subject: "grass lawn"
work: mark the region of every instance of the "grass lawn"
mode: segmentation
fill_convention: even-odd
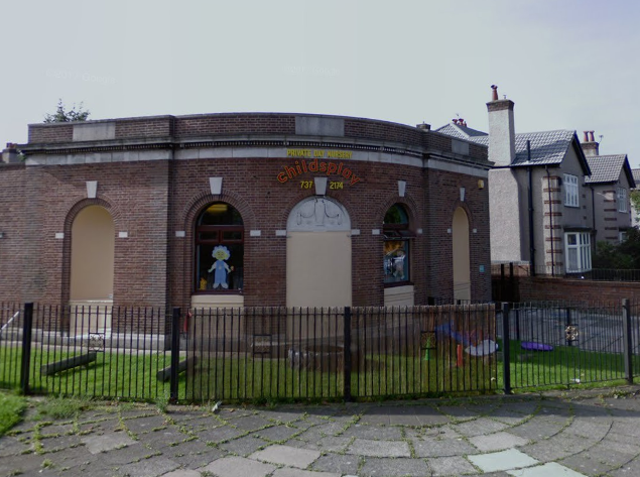
[[[189,378],[182,372],[179,383],[179,399],[188,401],[239,400],[342,399],[344,390],[344,378],[341,358],[324,358],[320,361],[291,364],[288,359],[273,359],[240,353],[200,358],[195,373]],[[457,392],[466,393],[498,392],[504,387],[503,362],[500,353],[483,358],[474,358],[462,352],[458,357],[456,346],[442,346],[437,350],[421,351],[419,356],[389,356],[372,353],[353,358],[353,372],[351,376],[351,393],[356,400],[407,395],[421,396],[440,395]],[[34,393],[74,396],[164,402],[169,397],[169,383],[157,380],[156,373],[170,363],[170,353],[98,353],[96,362],[48,376],[41,375],[40,366],[79,354],[57,350],[45,351],[33,347],[30,386]],[[619,384],[624,378],[624,364],[622,354],[582,351],[577,347],[559,346],[548,352],[522,350],[519,341],[511,341],[510,371],[512,389],[526,391],[581,385],[590,383]],[[0,387],[14,389],[19,386],[21,348],[0,346]],[[634,357],[634,369],[640,369],[640,357]]]
[[[26,398],[12,394],[0,392],[0,437],[3,435],[22,420],[22,416],[27,406]]]
[[[96,361],[46,377],[40,373],[41,366],[81,354],[56,350],[44,351],[34,346],[31,357],[30,389],[33,393],[106,398],[117,398],[147,401],[155,401],[159,398],[168,397],[170,389],[169,382],[161,382],[156,377],[157,372],[170,365],[170,355],[162,353],[135,353],[131,354],[98,352]],[[1,346],[0,351],[0,387],[12,389],[18,388],[20,383],[19,373],[22,354],[22,350],[18,347]],[[185,378],[181,374],[179,385],[179,394],[184,396]]]

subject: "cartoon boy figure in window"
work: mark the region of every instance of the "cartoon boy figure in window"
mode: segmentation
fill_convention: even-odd
[[[233,271],[233,267],[230,267],[226,262],[230,257],[230,253],[226,246],[216,246],[212,252],[212,257],[216,259],[212,266],[208,271],[210,273],[214,270],[214,281],[213,288],[216,289],[220,287],[227,289],[229,287],[227,279],[227,274]]]

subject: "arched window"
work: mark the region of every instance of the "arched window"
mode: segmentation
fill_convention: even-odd
[[[218,202],[208,206],[197,219],[195,234],[195,291],[201,293],[241,291],[243,287],[244,228],[242,218],[239,212],[228,203]]]
[[[385,214],[383,226],[384,242],[384,257],[383,261],[384,277],[384,284],[408,283],[410,280],[410,240],[413,236],[409,229],[409,221],[407,212],[401,204],[394,204]]]

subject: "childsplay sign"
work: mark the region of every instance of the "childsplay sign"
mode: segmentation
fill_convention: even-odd
[[[308,162],[304,159],[296,160],[293,166],[283,166],[284,171],[277,174],[277,180],[283,184],[300,175],[310,172],[316,172],[324,174],[335,179],[346,179],[351,186],[363,180],[357,176],[351,169],[345,166],[343,162],[323,161],[318,159],[321,157],[348,159],[352,158],[352,152],[348,151],[329,151],[319,150],[291,149],[287,151],[287,157],[315,158]]]

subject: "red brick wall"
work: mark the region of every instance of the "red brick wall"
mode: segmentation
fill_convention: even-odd
[[[628,282],[608,282],[563,278],[541,277],[516,277],[519,288],[521,302],[534,301],[569,301],[595,305],[610,302],[620,303],[623,298],[633,299],[640,294],[640,283]]]
[[[22,279],[23,263],[26,256],[26,251],[24,245],[24,232],[28,217],[23,212],[25,205],[25,182],[24,165],[19,164],[15,165],[0,165],[0,209],[0,231],[4,235],[0,240],[0,290],[2,290],[0,301],[18,302],[22,301]]]
[[[116,230],[114,299],[116,305],[164,306],[166,297],[168,161],[157,162],[119,163],[116,168],[110,163],[72,166],[27,167],[24,173],[25,192],[24,211],[23,273],[22,300],[49,303],[66,303],[69,298],[69,270],[71,247],[71,225],[76,214],[87,205],[101,205],[109,210],[114,220]],[[87,180],[98,180],[98,200],[86,199],[86,184]],[[120,231],[128,233],[128,238],[117,238]],[[64,233],[64,239],[55,239],[55,233]]]

